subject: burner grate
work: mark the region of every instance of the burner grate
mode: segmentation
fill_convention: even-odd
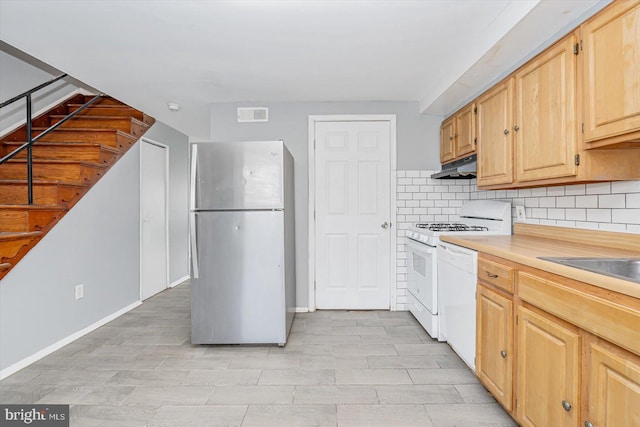
[[[436,232],[449,231],[455,232],[468,231],[489,231],[488,227],[480,226],[476,226],[468,225],[460,223],[421,223],[414,225],[418,228]]]

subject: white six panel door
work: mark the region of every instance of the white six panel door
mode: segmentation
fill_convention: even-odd
[[[317,122],[315,126],[316,216],[316,306],[320,309],[390,309],[390,243],[392,230],[390,226],[390,124],[386,121],[345,121],[341,122]]]

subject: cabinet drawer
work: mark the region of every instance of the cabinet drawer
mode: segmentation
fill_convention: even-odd
[[[478,279],[491,284],[512,294],[514,290],[514,269],[508,266],[485,259],[479,257],[478,262]]]
[[[518,295],[520,299],[594,334],[612,342],[636,354],[640,354],[640,311],[578,289],[573,288],[551,280],[546,280],[529,273],[518,272]]]

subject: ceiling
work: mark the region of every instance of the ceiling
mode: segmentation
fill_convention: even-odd
[[[376,1],[300,0],[173,1],[167,0],[106,1],[0,0],[0,39],[100,90],[133,105],[194,138],[209,137],[210,104],[222,102],[376,101],[418,101],[424,114],[446,115],[547,44],[581,18],[602,8],[610,0],[380,0]],[[172,113],[167,110],[167,102],[175,102],[183,106],[180,112]]]

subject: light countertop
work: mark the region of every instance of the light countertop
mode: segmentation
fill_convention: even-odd
[[[626,258],[631,257],[640,258],[640,251],[607,247],[535,236],[514,234],[506,236],[460,236],[446,235],[440,236],[441,240],[528,266],[630,296],[640,299],[640,284],[539,259],[537,257],[597,257]],[[576,234],[582,230],[575,229]]]

